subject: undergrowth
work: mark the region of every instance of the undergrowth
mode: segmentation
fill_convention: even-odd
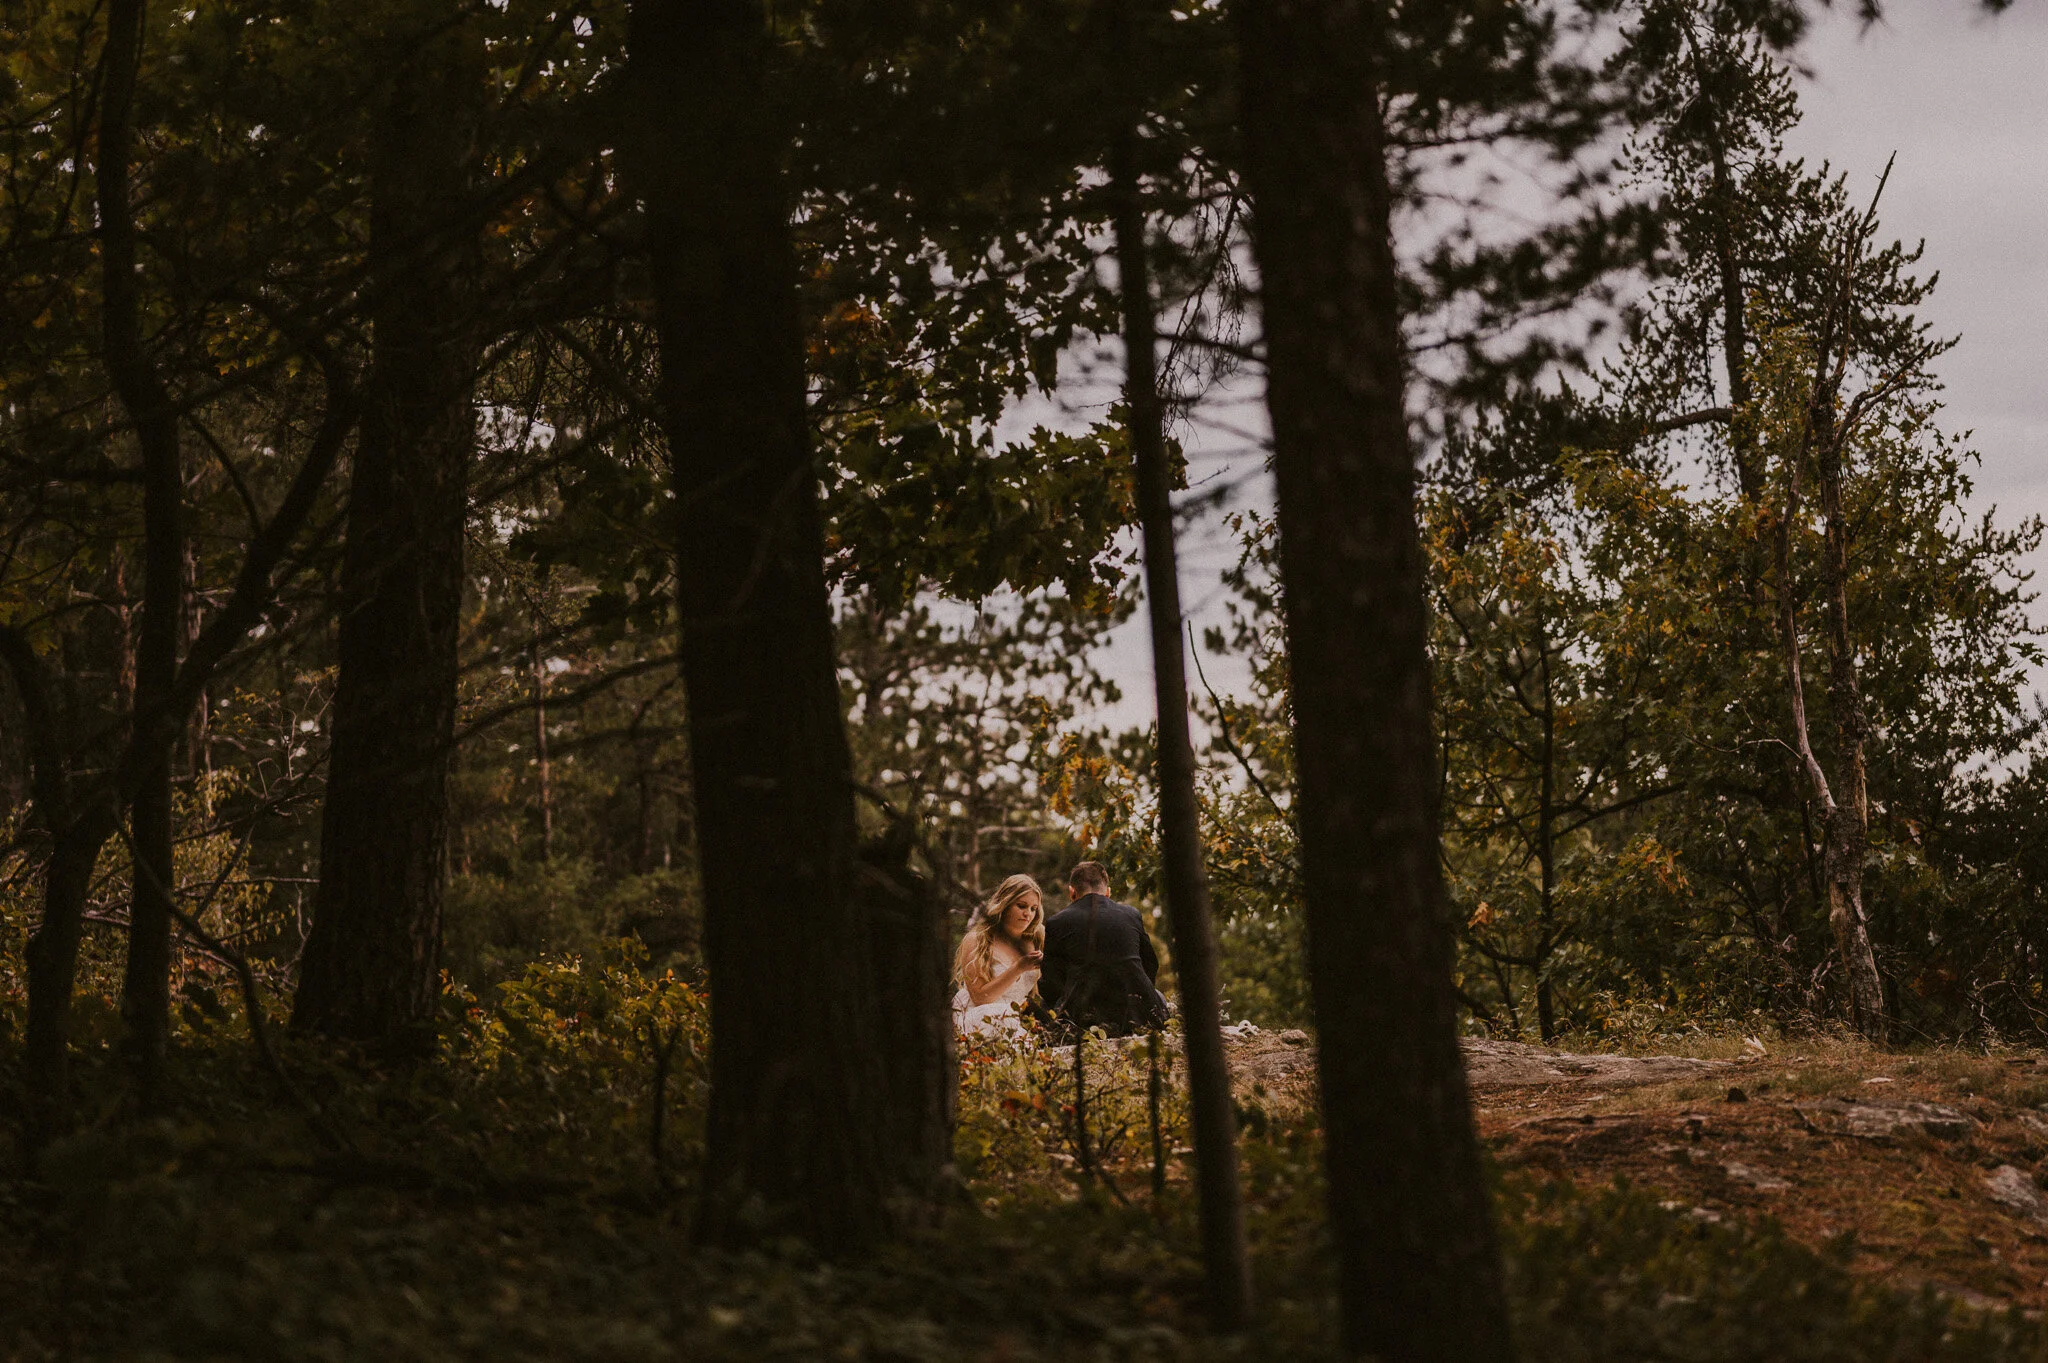
[[[379,1070],[287,1044],[286,1064],[341,1145],[316,1141],[308,1115],[255,1064],[232,1008],[186,1020],[177,1060],[181,1100],[173,1116],[144,1123],[122,1117],[115,1071],[90,1051],[81,1078],[85,1123],[28,1168],[8,1167],[0,1186],[0,1356],[8,1360],[567,1360],[1336,1359],[1332,1257],[1322,1218],[1319,1129],[1283,1108],[1247,1110],[1243,1157],[1260,1316],[1250,1337],[1220,1340],[1205,1329],[1174,1047],[1162,1048],[1163,1196],[1154,1196],[1149,1053],[1143,1042],[1086,1047],[1085,1138],[1074,1116],[1072,1052],[985,1045],[965,1056],[958,1162],[975,1195],[944,1221],[858,1263],[823,1263],[795,1242],[726,1255],[692,1247],[687,1230],[705,1099],[706,1016],[702,994],[620,952],[541,964],[482,999],[453,988],[445,995],[443,1059],[406,1071]],[[1815,1253],[1767,1222],[1704,1224],[1628,1186],[1590,1191],[1516,1171],[1497,1186],[1510,1290],[1524,1357],[1535,1360],[2011,1360],[2048,1358],[2038,1324],[1860,1284],[1846,1271],[1846,1247]]]

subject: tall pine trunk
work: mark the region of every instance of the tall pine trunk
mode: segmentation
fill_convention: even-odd
[[[1127,372],[1125,390],[1142,536],[1155,685],[1163,886],[1173,941],[1189,1074],[1198,1199],[1209,1313],[1219,1330],[1241,1330],[1247,1323],[1251,1299],[1230,1079],[1222,1041],[1217,956],[1201,843],[1194,757],[1190,732],[1165,415],[1156,369],[1157,330],[1134,126],[1126,118],[1114,132],[1112,186]],[[1117,0],[1113,31],[1124,59],[1131,57],[1130,0]]]
[[[373,344],[349,496],[328,788],[323,811],[320,880],[292,1018],[297,1029],[401,1054],[430,1050],[438,981],[447,819],[446,786],[457,692],[458,642],[469,475],[476,441],[475,387],[481,347],[476,295],[481,260],[468,213],[477,123],[487,77],[459,34],[405,55],[375,129],[370,237]]]
[[[1376,57],[1385,40],[1375,6],[1350,0],[1239,0],[1244,158],[1262,293],[1297,763],[1309,971],[1318,1028],[1329,1197],[1346,1346],[1391,1360],[1501,1360],[1512,1356],[1498,1251],[1457,1039],[1451,937],[1441,888],[1423,569],[1403,400],[1404,367]]]
[[[878,1045],[887,1036],[920,1034],[921,1013],[943,1007],[942,991],[908,986],[898,977],[915,962],[876,958],[878,952],[922,952],[920,933],[879,931],[855,886],[856,825],[851,761],[840,707],[817,481],[809,441],[797,260],[781,163],[789,138],[767,92],[769,29],[757,0],[637,0],[629,38],[638,123],[630,168],[645,204],[661,367],[660,394],[679,511],[679,599],[712,1023],[711,1087],[699,1238],[724,1245],[791,1230],[829,1252],[855,1249],[888,1232],[895,1194],[929,1195],[939,1176],[945,1110],[912,1098],[919,1138],[910,1137]]]

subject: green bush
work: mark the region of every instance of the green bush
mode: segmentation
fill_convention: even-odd
[[[699,915],[692,876],[678,869],[618,877],[587,858],[561,857],[551,861],[523,863],[507,874],[476,873],[451,879],[444,914],[443,962],[455,978],[478,990],[517,976],[526,964],[553,956],[601,951],[605,942],[629,935],[640,939],[655,962],[691,975],[698,972]]]

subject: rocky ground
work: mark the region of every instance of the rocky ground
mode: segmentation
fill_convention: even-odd
[[[1501,1165],[1560,1175],[1590,1186],[1622,1180],[1653,1190],[1699,1219],[1774,1217],[1799,1241],[1842,1248],[1856,1273],[1910,1290],[1924,1285],[1987,1306],[2048,1309],[2048,1198],[2039,1181],[2048,1171],[2048,1059],[2036,1052],[1884,1052],[1855,1044],[1818,1039],[1767,1047],[1756,1042],[1705,1046],[1700,1056],[1567,1054],[1514,1043],[1468,1040],[1465,1048],[1482,1138]],[[1305,1035],[1258,1033],[1232,1044],[1242,1100],[1283,1105],[1309,1102],[1315,1058]]]

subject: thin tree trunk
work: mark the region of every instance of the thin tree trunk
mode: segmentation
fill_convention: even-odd
[[[639,875],[648,874],[652,868],[652,853],[653,831],[650,801],[648,755],[636,753],[637,835],[634,863],[634,872]]]
[[[705,1176],[696,1232],[723,1245],[792,1230],[830,1252],[857,1249],[887,1232],[896,1194],[928,1199],[939,1183],[943,1131],[906,1140],[878,1040],[917,1031],[942,990],[878,990],[875,982],[918,973],[914,962],[874,960],[893,940],[870,924],[854,887],[856,828],[850,754],[840,707],[817,481],[809,440],[797,263],[780,163],[789,142],[767,96],[768,23],[758,0],[639,0],[631,7],[630,60],[639,105],[628,169],[648,207],[648,242],[662,370],[659,389],[680,511],[679,599],[713,1036]],[[915,933],[892,939],[914,951]]]
[[[210,821],[212,816],[210,733],[211,709],[209,692],[203,688],[197,696],[185,737],[187,750],[185,768],[201,819]],[[205,603],[199,592],[199,569],[196,554],[188,539],[184,552],[182,609],[186,628],[183,643],[188,650],[200,637],[205,619]]]
[[[87,898],[99,853],[113,830],[113,819],[102,817],[77,820],[54,831],[52,855],[46,868],[42,916],[26,950],[30,985],[25,1052],[25,1076],[31,1104],[29,1141],[36,1146],[55,1134],[69,1103],[68,1053],[74,982]]]
[[[1556,1039],[1555,995],[1547,967],[1556,945],[1555,916],[1556,875],[1555,826],[1556,711],[1550,664],[1551,652],[1548,637],[1540,627],[1538,633],[1543,688],[1542,729],[1542,766],[1540,779],[1537,848],[1540,868],[1537,991],[1539,1029],[1542,1040],[1548,1045]]]
[[[1458,1044],[1450,930],[1441,886],[1423,567],[1403,398],[1404,366],[1376,54],[1385,48],[1376,7],[1337,0],[1242,0],[1235,8],[1242,54],[1241,106],[1267,347],[1283,585],[1291,665],[1309,967],[1319,1032],[1328,1187],[1346,1345],[1396,1361],[1512,1358],[1499,1254]]]
[[[468,481],[476,434],[474,394],[480,350],[476,287],[481,258],[472,232],[463,222],[486,74],[459,34],[404,57],[390,102],[379,114],[372,163],[370,255],[379,296],[373,316],[372,363],[350,489],[327,796],[323,810],[321,872],[293,1015],[293,1028],[396,1053],[429,1051],[438,980],[447,814],[446,785],[457,691],[457,655]]]
[[[1829,708],[1833,715],[1845,787],[1840,808],[1835,812],[1833,839],[1839,863],[1831,877],[1830,918],[1850,970],[1852,999],[1859,1031],[1874,1040],[1884,1041],[1887,1030],[1881,975],[1876,965],[1863,898],[1863,865],[1868,844],[1868,783],[1865,750],[1869,727],[1859,683],[1848,611],[1848,528],[1843,506],[1843,433],[1833,427],[1832,416],[1817,454],[1824,536],[1823,556],[1830,636]]]
[[[144,0],[111,0],[95,169],[102,272],[104,364],[136,434],[144,507],[144,575],[140,642],[131,631],[122,555],[113,564],[118,623],[115,707],[129,707],[128,736],[109,772],[75,789],[71,764],[87,756],[64,732],[42,667],[24,634],[0,625],[0,651],[21,692],[34,760],[37,808],[52,841],[42,916],[27,950],[30,991],[26,1064],[31,1106],[30,1142],[51,1135],[67,1108],[69,1026],[83,916],[99,851],[119,829],[124,805],[134,812],[135,855],[129,960],[123,995],[124,1048],[135,1066],[143,1105],[154,1106],[161,1093],[168,1010],[171,922],[165,890],[174,884],[170,828],[170,763],[179,738],[219,665],[255,624],[275,592],[273,576],[314,507],[356,418],[349,376],[326,352],[312,349],[327,382],[327,407],[304,461],[270,521],[255,532],[227,606],[188,639],[183,628],[186,556],[182,518],[183,485],[176,406],[144,343],[132,194],[133,110],[145,24]]]
[[[1692,59],[1706,109],[1705,132],[1712,168],[1712,191],[1716,209],[1711,230],[1722,305],[1724,367],[1730,406],[1729,433],[1739,492],[1745,502],[1756,503],[1764,494],[1764,471],[1754,445],[1754,415],[1749,409],[1754,395],[1748,371],[1746,293],[1735,236],[1736,198],[1718,109],[1706,98],[1710,79],[1695,43]]]
[[[538,643],[529,648],[534,699],[536,760],[540,826],[540,860],[551,861],[553,847],[553,816],[546,720],[546,678]]]
[[[1495,958],[1488,961],[1508,1013],[1508,1035],[1517,1039],[1521,1036],[1519,1009],[1511,978],[1505,963]]]
[[[175,887],[173,863],[174,840],[170,754],[166,752],[144,772],[142,788],[130,806],[132,848],[129,934],[121,1003],[124,1055],[135,1081],[138,1107],[144,1112],[155,1112],[162,1106],[169,1027],[170,978],[173,962],[171,898]],[[141,675],[148,676],[151,669],[145,665]]]
[[[1194,755],[1190,734],[1169,460],[1156,367],[1157,327],[1151,291],[1149,249],[1136,160],[1136,130],[1125,120],[1115,129],[1112,174],[1127,369],[1125,391],[1142,534],[1155,683],[1163,890],[1172,935],[1185,1037],[1208,1311],[1218,1329],[1236,1332],[1247,1325],[1252,1295],[1236,1149],[1236,1119],[1222,1038],[1217,956],[1200,836]],[[1115,27],[1122,58],[1131,59],[1129,0],[1116,0]]]
[[[24,1066],[29,1111],[24,1133],[28,1147],[35,1150],[57,1133],[69,1105],[68,1045],[74,982],[86,902],[99,852],[115,827],[114,806],[101,800],[82,811],[77,807],[48,672],[23,633],[0,624],[0,657],[14,682],[23,715],[30,754],[32,788],[37,812],[51,838],[51,853],[45,868],[42,914],[25,950],[29,989]]]
[[[139,75],[145,8],[143,0],[110,0],[104,100],[96,164],[104,290],[104,359],[135,431],[143,489],[144,571],[134,693],[136,723],[161,714],[170,704],[184,632],[183,476],[175,406],[144,344],[137,281],[137,235],[131,199],[132,112]],[[166,745],[143,765],[132,803],[133,857],[128,953],[122,993],[123,1051],[136,1080],[139,1102],[146,1112],[160,1105],[167,1040],[172,918],[167,900],[174,884],[170,747]]]
[[[127,557],[123,548],[117,544],[112,552],[114,598],[122,604],[114,608],[118,633],[117,653],[114,670],[119,704],[133,705],[136,681],[135,654],[134,611],[129,603],[126,566]]]
[[[1791,571],[1790,536],[1800,510],[1802,449],[1788,459],[1786,504],[1775,536],[1779,634],[1788,678],[1793,744],[1820,815],[1823,848],[1822,867],[1828,894],[1830,924],[1847,984],[1853,1023],[1862,1035],[1881,1042],[1886,1034],[1881,981],[1867,932],[1862,903],[1862,857],[1866,834],[1857,802],[1863,798],[1860,738],[1850,759],[1849,785],[1852,803],[1839,803],[1812,745],[1804,689],[1800,639]],[[1845,605],[1840,619],[1846,630]]]

